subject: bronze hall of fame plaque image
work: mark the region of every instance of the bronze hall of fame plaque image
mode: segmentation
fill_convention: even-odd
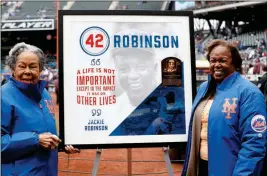
[[[181,73],[182,67],[182,61],[179,59],[175,57],[168,57],[164,59],[163,59],[161,63],[162,71],[162,85],[165,86],[178,86],[178,87],[182,85],[182,77]]]

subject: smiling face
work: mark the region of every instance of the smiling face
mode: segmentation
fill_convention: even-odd
[[[224,79],[235,71],[235,68],[232,62],[232,58],[230,50],[227,47],[219,45],[212,49],[212,50],[210,53],[210,60],[209,58],[210,64],[210,73],[215,80],[219,83],[223,81]]]
[[[137,55],[136,56],[132,56],[128,55],[130,56],[120,56],[116,58],[116,66],[118,71],[119,79],[121,85],[124,90],[126,91],[129,98],[132,103],[142,101],[143,98],[145,98],[155,84],[156,78],[156,66],[152,59],[145,58]]]
[[[40,74],[39,58],[38,57],[35,53],[29,51],[25,51],[18,55],[18,59],[16,63],[16,65],[13,72],[14,77],[16,80],[30,84],[33,84],[38,82]]]

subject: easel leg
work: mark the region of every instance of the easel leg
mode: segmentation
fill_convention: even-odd
[[[132,176],[132,150],[133,149],[129,148],[127,150],[127,156],[128,170],[128,176]]]
[[[92,176],[97,176],[99,164],[100,162],[100,158],[102,150],[103,149],[97,149],[96,154],[96,156],[93,166]]]
[[[169,152],[168,154],[169,148],[170,147],[163,147],[164,156],[168,171],[169,176],[173,176],[173,172],[170,159],[169,156]]]

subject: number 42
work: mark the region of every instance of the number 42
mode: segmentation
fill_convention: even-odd
[[[99,48],[103,47],[102,40],[103,42],[103,36],[102,34],[98,34],[94,35],[95,34],[90,34],[87,39],[86,41],[86,45],[88,45],[92,48],[94,47]]]

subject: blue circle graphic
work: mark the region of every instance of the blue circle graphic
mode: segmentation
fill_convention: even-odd
[[[85,53],[91,56],[99,56],[106,52],[109,47],[110,43],[110,39],[108,34],[103,28],[95,26],[91,26],[93,27],[90,27],[84,30],[81,35],[80,38],[80,46]],[[105,36],[107,40],[107,43],[104,49],[105,50],[100,51],[102,52],[95,53],[87,51],[85,47],[84,49],[83,42],[83,38],[86,33],[87,32],[91,30],[93,30],[94,29],[99,30],[104,33]]]

